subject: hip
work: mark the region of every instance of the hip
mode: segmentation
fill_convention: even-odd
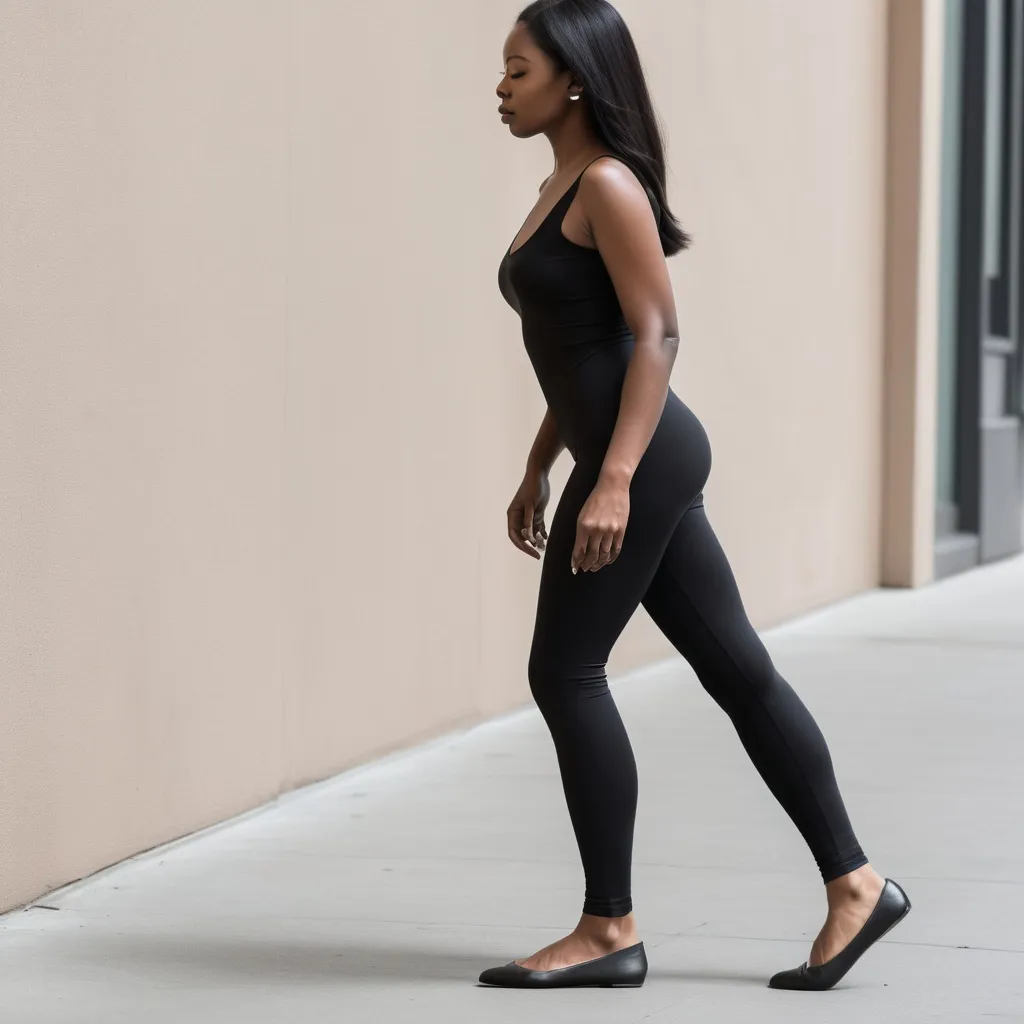
[[[701,495],[710,475],[712,463],[711,445],[707,432],[698,417],[670,388],[661,417],[632,477],[630,484],[630,503],[650,502],[682,513]],[[615,424],[599,433],[573,437],[568,447],[576,463],[574,471],[592,479],[595,485],[603,464]]]

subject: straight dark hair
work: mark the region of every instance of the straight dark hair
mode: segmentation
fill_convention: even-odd
[[[662,136],[651,100],[640,58],[629,30],[618,11],[606,0],[533,0],[515,20],[525,24],[536,45],[555,63],[558,72],[569,70],[583,87],[582,101],[593,130],[605,147],[635,172],[653,205],[664,254],[669,257],[690,246],[692,241],[666,205],[666,171]]]

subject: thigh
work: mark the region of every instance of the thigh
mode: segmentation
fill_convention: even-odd
[[[730,688],[769,685],[773,675],[773,667],[768,653],[747,615],[732,568],[710,523],[703,505],[690,508],[682,517],[667,544],[660,564],[643,599],[643,604],[653,620],[674,646],[692,666],[704,685],[717,697],[727,696],[722,691]]]
[[[542,563],[534,632],[532,661],[542,660],[546,669],[563,670],[581,664],[602,670],[612,647],[648,589],[661,561],[679,515],[660,494],[655,482],[648,486],[645,481],[631,488],[629,516],[619,558],[595,572],[571,573],[571,562],[579,513],[597,482],[601,464],[580,461],[574,466],[554,514]]]

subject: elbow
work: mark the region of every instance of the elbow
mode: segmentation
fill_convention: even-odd
[[[672,320],[652,315],[630,325],[637,347],[644,350],[660,361],[667,361],[670,367],[674,361],[679,347],[679,334],[678,325]]]
[[[634,335],[637,346],[661,358],[667,358],[670,363],[674,361],[679,345],[678,333],[674,331],[657,329]]]
[[[679,331],[678,324],[671,320],[662,320],[660,324],[660,335],[663,341],[663,344],[674,349],[678,348],[679,342]]]
[[[678,328],[674,325],[668,325],[661,330],[659,334],[661,350],[669,360],[670,365],[674,362],[679,346],[679,335]]]
[[[644,326],[643,335],[655,342],[660,349],[673,351],[679,347],[679,330],[674,318],[669,318],[658,315],[650,317]]]
[[[660,340],[659,353],[668,374],[671,375],[677,356],[679,344],[678,329],[665,329],[659,335]]]
[[[679,333],[678,326],[674,323],[652,318],[646,322],[631,326],[632,333],[638,341],[643,340],[659,349],[677,349],[679,344]]]
[[[634,358],[638,357],[643,359],[651,368],[658,368],[654,371],[667,377],[671,375],[676,359],[678,348],[678,339],[674,334],[667,332],[652,332],[645,335],[637,336],[634,351]]]

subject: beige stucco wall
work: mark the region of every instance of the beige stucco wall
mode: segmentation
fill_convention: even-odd
[[[941,0],[898,0],[889,7],[889,36],[886,250],[884,442],[881,583],[891,586],[918,586],[934,579],[939,312],[940,196],[941,173],[943,38],[945,14]]]
[[[552,165],[545,140],[514,141],[495,115],[502,44],[516,5],[462,0],[394,5],[236,0],[40,4],[0,2],[0,211],[0,518],[0,906],[5,907],[380,753],[530,700],[525,674],[539,566],[508,544],[503,516],[544,409],[511,312],[496,291],[496,265]],[[756,0],[624,0],[667,131],[672,204],[696,239],[694,249],[671,262],[683,337],[672,385],[706,422],[716,458],[706,503],[759,627],[875,585],[880,565],[886,4],[880,0],[787,0],[783,8]],[[612,673],[672,654],[641,609],[613,653]],[[553,481],[557,493],[569,467],[564,455]]]

